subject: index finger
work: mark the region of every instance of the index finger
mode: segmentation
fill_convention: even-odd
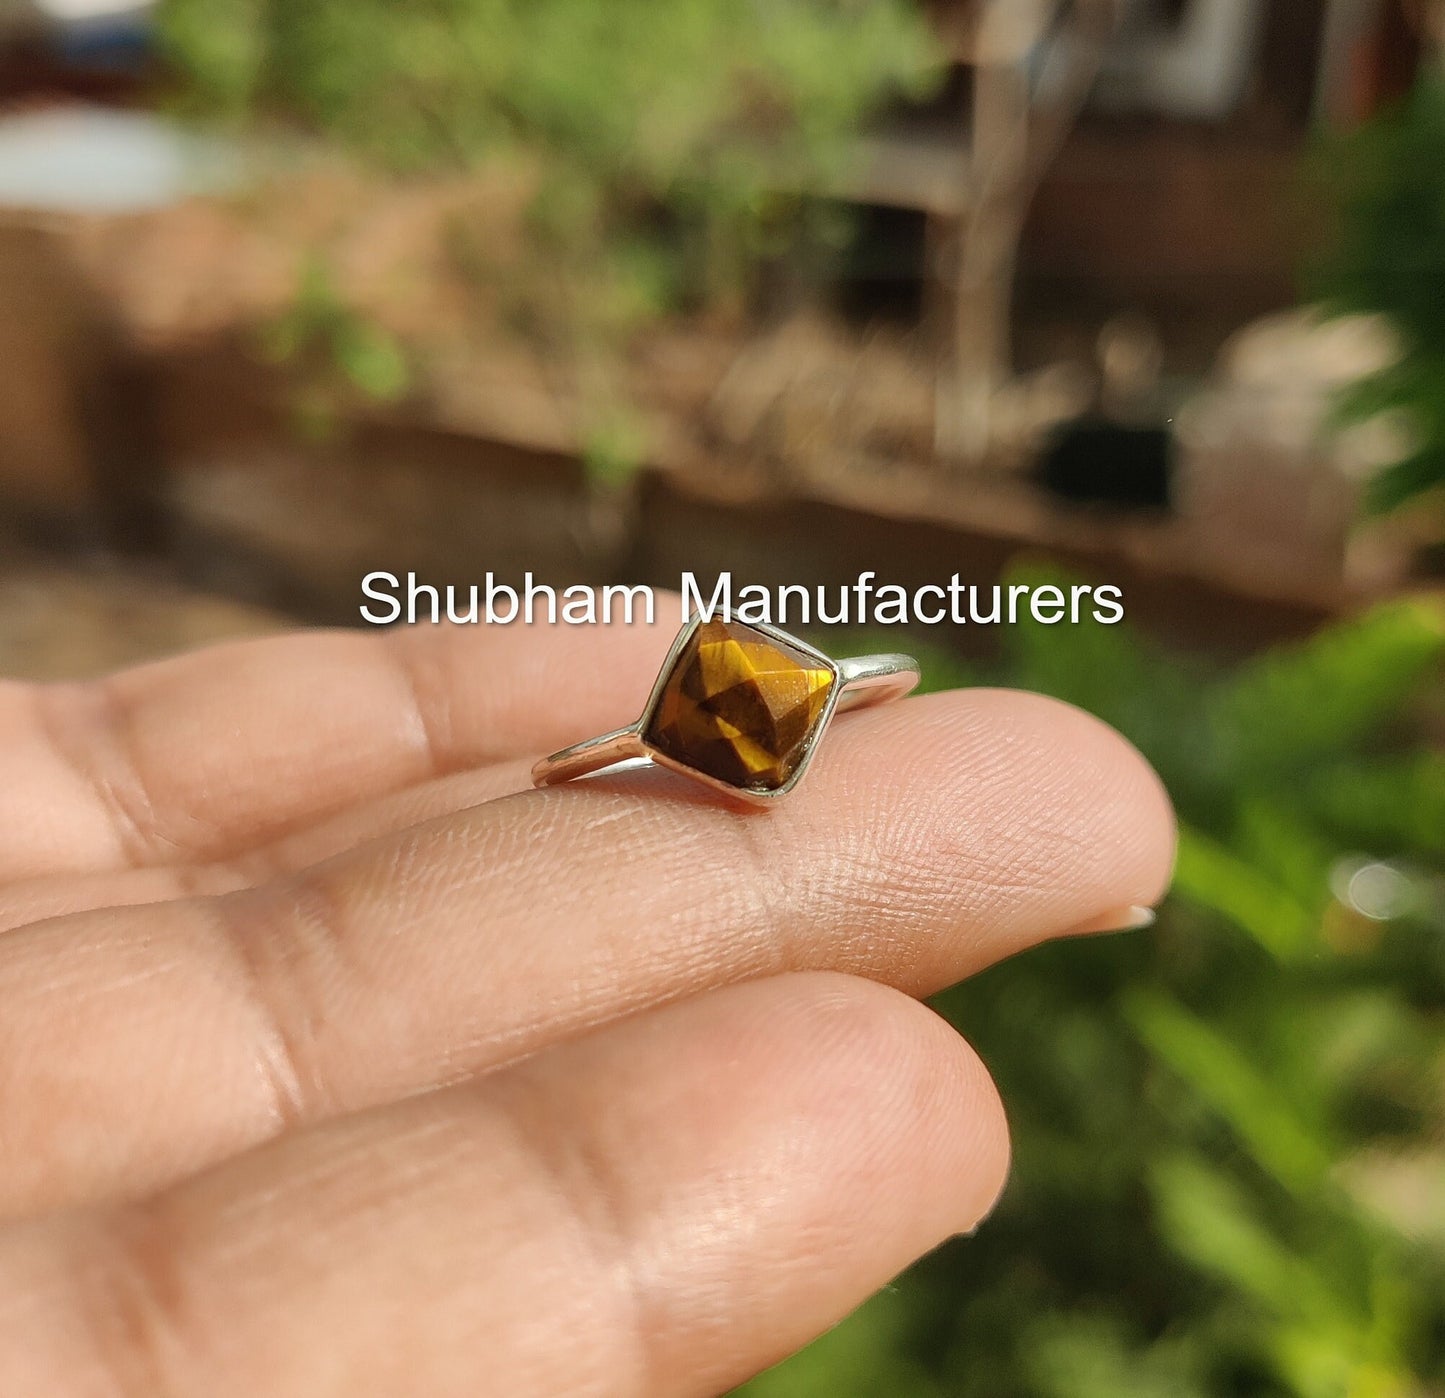
[[[417,626],[379,634],[307,633],[229,644],[84,684],[0,686],[0,825],[8,834],[0,855],[0,881],[223,858],[362,801],[463,769],[548,750],[589,731],[604,731],[635,719],[681,619],[679,599],[659,594],[653,624],[622,624],[622,599],[614,594],[610,625]]]

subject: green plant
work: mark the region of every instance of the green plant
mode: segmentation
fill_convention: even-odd
[[[1131,736],[1166,778],[1183,827],[1177,885],[1154,932],[1041,948],[941,997],[939,1007],[984,1054],[1008,1102],[1015,1141],[1015,1174],[1000,1210],[973,1239],[944,1248],[815,1347],[749,1386],[749,1398],[873,1398],[1427,1398],[1445,1385],[1445,892],[1441,879],[1445,765],[1418,734],[1445,658],[1445,609],[1404,601],[1228,669],[1161,653],[1125,627],[1011,628],[1000,662],[968,670],[932,654],[925,668],[933,683],[1005,682],[1050,692],[1096,712]]]
[[[805,228],[816,206],[804,196],[824,183],[850,132],[888,95],[925,88],[940,69],[932,32],[913,0],[432,0],[417,4],[380,0],[162,0],[159,28],[190,108],[244,123],[264,122],[314,133],[386,171],[410,176],[506,171],[529,192],[521,236],[495,237],[485,197],[475,209],[468,264],[506,298],[511,320],[543,343],[553,364],[570,365],[574,389],[605,424],[620,418],[610,367],[633,332],[670,306],[736,295],[760,259]]]
[[[1315,289],[1334,310],[1376,312],[1386,315],[1403,341],[1399,360],[1352,388],[1340,405],[1345,420],[1361,420],[1387,410],[1401,414],[1413,439],[1409,453],[1373,481],[1370,498],[1375,509],[1388,510],[1414,497],[1445,491],[1445,285],[1445,75],[1427,70],[1406,102],[1348,135],[1329,140],[1319,164],[1324,190],[1336,218],[1332,246],[1314,275]]]
[[[403,349],[383,327],[352,309],[337,289],[330,270],[323,258],[312,256],[304,264],[296,296],[284,314],[262,330],[260,348],[263,359],[296,371],[300,385],[293,408],[302,435],[317,439],[330,436],[348,395],[358,391],[374,401],[390,403],[400,400],[410,388],[411,371]]]

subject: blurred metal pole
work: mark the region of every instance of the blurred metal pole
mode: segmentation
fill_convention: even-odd
[[[972,127],[968,156],[970,196],[962,216],[944,222],[931,239],[930,254],[947,294],[950,342],[946,346],[938,380],[935,438],[939,456],[968,464],[985,460],[991,443],[991,407],[996,392],[1012,371],[1012,304],[1019,239],[1032,195],[1080,114],[1120,16],[1119,0],[1077,0],[1061,6],[1048,0],[984,0],[968,56],[974,68]]]

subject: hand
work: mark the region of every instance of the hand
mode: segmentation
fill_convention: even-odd
[[[1155,777],[1124,742],[1089,717],[1040,697],[981,690],[918,699],[839,719],[806,783],[777,811],[739,813],[664,772],[638,772],[541,792],[526,790],[534,756],[634,718],[676,627],[676,611],[653,628],[422,629],[379,636],[315,634],[235,645],[76,688],[0,688],[0,1390],[8,1398],[394,1398],[716,1394],[807,1342],[924,1251],[986,1216],[1007,1173],[1005,1116],[983,1066],[950,1029],[915,1000],[1045,937],[1112,926],[1161,895],[1172,863],[1173,818]]]

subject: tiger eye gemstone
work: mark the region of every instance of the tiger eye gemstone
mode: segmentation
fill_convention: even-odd
[[[796,771],[825,708],[835,678],[832,670],[815,658],[740,623],[713,620],[699,627],[669,674],[645,736],[651,746],[682,765],[733,786],[750,791],[773,791],[783,787]]]

